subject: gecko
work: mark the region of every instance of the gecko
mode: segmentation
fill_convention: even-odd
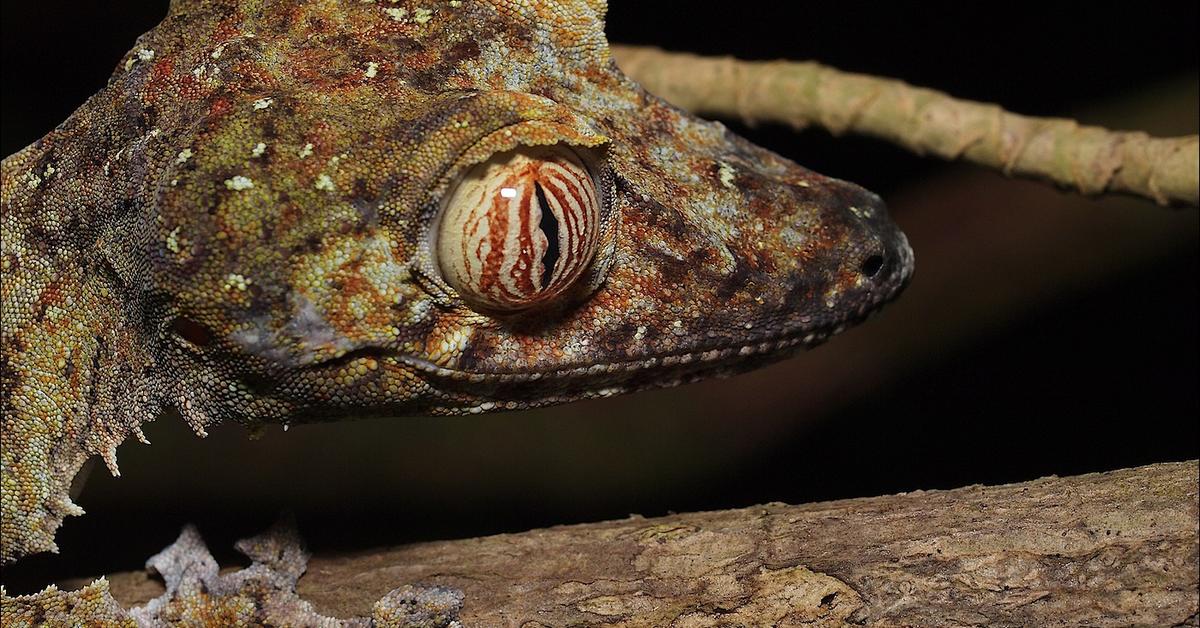
[[[259,426],[374,416],[465,414],[529,408],[673,385],[746,371],[817,345],[896,298],[913,274],[913,253],[880,197],[852,183],[817,174],[653,96],[622,74],[610,56],[603,30],[604,0],[172,0],[167,16],[120,60],[108,84],[51,133],[2,162],[0,404],[2,563],[57,549],[53,536],[65,517],[84,513],[72,500],[72,481],[86,461],[98,457],[117,476],[116,448],[165,410],[175,410],[199,436],[222,421]]]

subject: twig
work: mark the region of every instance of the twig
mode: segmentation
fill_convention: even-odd
[[[702,115],[736,117],[749,122],[764,120],[786,123],[800,129],[814,123],[838,135],[848,131],[882,138],[920,154],[932,154],[949,159],[960,158],[1014,175],[1048,180],[1087,194],[1124,192],[1155,200],[1161,205],[1200,203],[1200,138],[1195,135],[1172,138],[1153,138],[1142,132],[1115,132],[1066,119],[1026,117],[1008,112],[996,105],[956,99],[938,91],[910,86],[902,81],[840,71],[814,62],[771,61],[759,62],[667,52],[649,47],[613,46],[611,51],[624,72],[652,92],[681,107]]]

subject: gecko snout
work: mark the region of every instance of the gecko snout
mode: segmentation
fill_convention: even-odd
[[[858,272],[864,280],[874,286],[876,292],[886,295],[885,298],[889,298],[899,291],[911,277],[914,267],[913,253],[905,235],[897,228],[893,227],[881,237],[877,251],[867,252],[862,258],[858,267]]]
[[[898,291],[911,277],[914,267],[914,259],[912,250],[904,233],[891,221],[881,203],[867,222],[874,235],[870,244],[860,253],[856,270],[862,279],[873,287],[875,292],[891,295]]]
[[[852,230],[859,235],[850,239],[857,242],[845,263],[844,268],[857,276],[860,285],[875,294],[888,298],[906,283],[913,271],[913,254],[906,237],[889,216],[886,205],[878,195],[855,186],[856,197],[848,209],[857,225]]]
[[[906,238],[902,232],[893,227],[879,235],[872,244],[859,254],[856,269],[862,279],[876,285],[891,285],[903,282],[911,275],[913,263],[913,254]]]

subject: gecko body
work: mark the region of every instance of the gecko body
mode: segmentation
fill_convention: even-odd
[[[816,174],[651,96],[623,75],[610,58],[602,30],[604,2],[241,0],[175,0],[162,24],[139,39],[105,87],[49,135],[3,161],[2,262],[3,562],[55,548],[54,534],[65,516],[83,513],[69,498],[70,483],[85,460],[99,455],[115,475],[117,446],[165,409],[175,408],[199,435],[223,420],[254,426],[374,415],[457,414],[523,408],[672,385],[746,370],[814,345],[866,316],[897,294],[912,273],[912,251],[877,196],[853,184]]]

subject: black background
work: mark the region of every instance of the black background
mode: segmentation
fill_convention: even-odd
[[[928,329],[920,361],[877,382],[846,382],[839,397],[810,413],[779,407],[780,421],[738,415],[738,397],[781,385],[804,389],[805,357],[733,380],[549,410],[467,419],[411,419],[293,428],[290,441],[276,431],[249,445],[235,426],[201,443],[172,416],[148,426],[155,447],[121,448],[123,478],[114,481],[98,469],[79,500],[90,515],[68,521],[59,534],[62,555],[30,558],[3,574],[10,592],[26,592],[57,578],[139,568],[146,557],[172,540],[183,522],[197,521],[221,561],[232,560],[230,540],[257,532],[283,507],[297,510],[302,531],[317,551],[476,535],[556,524],[779,501],[798,502],[1064,475],[1197,457],[1197,210],[1164,210],[1140,201],[1097,202],[1037,188],[1026,194],[1046,207],[1001,209],[998,225],[1059,211],[1082,217],[1138,214],[1154,233],[1174,232],[1131,262],[1069,250],[1094,266],[1068,275],[1061,289],[1032,289],[1005,315],[944,343]],[[842,69],[890,76],[1031,115],[1082,116],[1126,102],[1183,92],[1183,121],[1164,133],[1196,133],[1197,3],[885,3],[844,1],[835,3],[613,3],[607,22],[610,41],[757,59],[814,59]],[[153,27],[165,12],[165,3],[56,1],[3,3],[3,152],[8,155],[47,132],[100,87],[137,35]],[[766,125],[754,128],[727,122],[753,140],[820,172],[859,182],[892,202],[897,220],[906,230],[922,221],[922,196],[969,179],[986,191],[1036,188],[908,153],[879,141]],[[988,291],[1015,272],[998,264],[982,264],[961,290]],[[687,400],[702,394],[728,400],[722,416],[689,422]],[[952,260],[922,258],[922,242],[913,237],[919,267],[913,289]],[[413,461],[381,476],[377,460],[392,455]],[[887,334],[853,330],[861,352]],[[864,328],[904,315],[905,299]],[[813,353],[836,362],[842,338]],[[977,313],[949,311],[946,319],[968,326]],[[319,430],[320,447],[303,445],[304,430]],[[1150,128],[1160,121],[1132,117],[1131,128]],[[960,226],[943,218],[943,230],[951,234]]]

